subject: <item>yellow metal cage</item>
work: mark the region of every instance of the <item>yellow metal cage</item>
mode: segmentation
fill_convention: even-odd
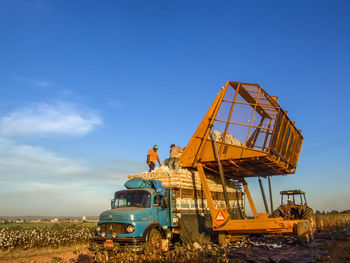
[[[196,167],[197,162],[201,163],[205,169],[218,174],[217,160],[213,143],[215,138],[218,151],[219,159],[222,164],[226,177],[236,178],[290,174],[294,173],[297,165],[303,138],[300,131],[295,128],[294,122],[290,121],[285,112],[277,103],[277,97],[270,96],[257,84],[234,82],[228,81],[221,90],[183,152],[180,160],[183,167]]]

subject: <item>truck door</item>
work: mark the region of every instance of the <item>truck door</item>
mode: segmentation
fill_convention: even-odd
[[[156,210],[156,215],[157,221],[160,225],[165,226],[170,226],[169,213],[169,205],[167,201],[164,197],[160,195],[156,195],[154,198],[154,207]]]

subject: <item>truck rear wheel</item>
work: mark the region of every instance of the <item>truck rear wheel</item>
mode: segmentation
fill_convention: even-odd
[[[156,252],[160,252],[161,250],[161,241],[162,237],[160,231],[155,228],[154,228],[149,232],[148,237],[145,245],[145,249],[146,253]]]

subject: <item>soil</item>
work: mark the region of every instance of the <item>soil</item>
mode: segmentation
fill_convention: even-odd
[[[316,262],[330,263],[350,262],[350,231],[336,232],[332,232],[322,231],[324,232],[315,233],[315,240],[307,245],[294,237],[291,237],[282,239],[275,236],[263,236],[247,239],[243,245],[239,245],[233,248],[231,244],[227,253],[227,258],[232,259],[240,259],[244,262],[297,262],[301,263]]]
[[[337,263],[350,262],[350,242],[349,240],[347,241],[339,241],[335,243],[333,247],[329,249],[329,252],[326,258],[319,262],[328,263]]]
[[[88,249],[88,245],[79,245],[81,246],[67,247],[55,249],[51,248],[43,248],[35,250],[34,249],[28,250],[17,250],[8,253],[4,252],[0,252],[0,263],[48,263],[46,262],[55,263],[68,263],[75,262],[86,263],[91,262]]]
[[[198,253],[192,259],[202,258],[201,262],[253,262],[257,263],[268,262],[274,262],[278,263],[287,262],[294,262],[305,263],[310,262],[331,263],[350,262],[350,232],[324,232],[316,233],[314,242],[307,244],[303,244],[296,238],[292,237],[282,238],[278,236],[254,236],[236,241],[223,248],[213,246],[208,249],[203,247],[203,250],[199,249],[188,249],[186,253]],[[18,262],[19,263],[39,263],[43,262],[60,263],[71,263],[75,262],[88,263],[92,262],[92,255],[88,250],[87,245],[80,247],[77,252],[77,248],[70,248],[70,251],[45,250],[43,249],[36,251],[36,256],[24,256],[17,252],[14,259],[9,258],[0,260],[0,263]],[[220,249],[225,256],[219,259],[212,260],[213,258],[210,253],[215,254]]]

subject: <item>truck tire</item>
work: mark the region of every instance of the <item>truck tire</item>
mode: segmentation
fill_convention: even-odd
[[[271,216],[272,218],[276,218],[281,217],[283,218],[283,212],[281,210],[277,209],[274,211],[273,212]]]
[[[145,252],[147,253],[156,252],[160,252],[161,250],[161,243],[162,237],[161,233],[158,229],[154,228],[149,232],[145,245]]]

